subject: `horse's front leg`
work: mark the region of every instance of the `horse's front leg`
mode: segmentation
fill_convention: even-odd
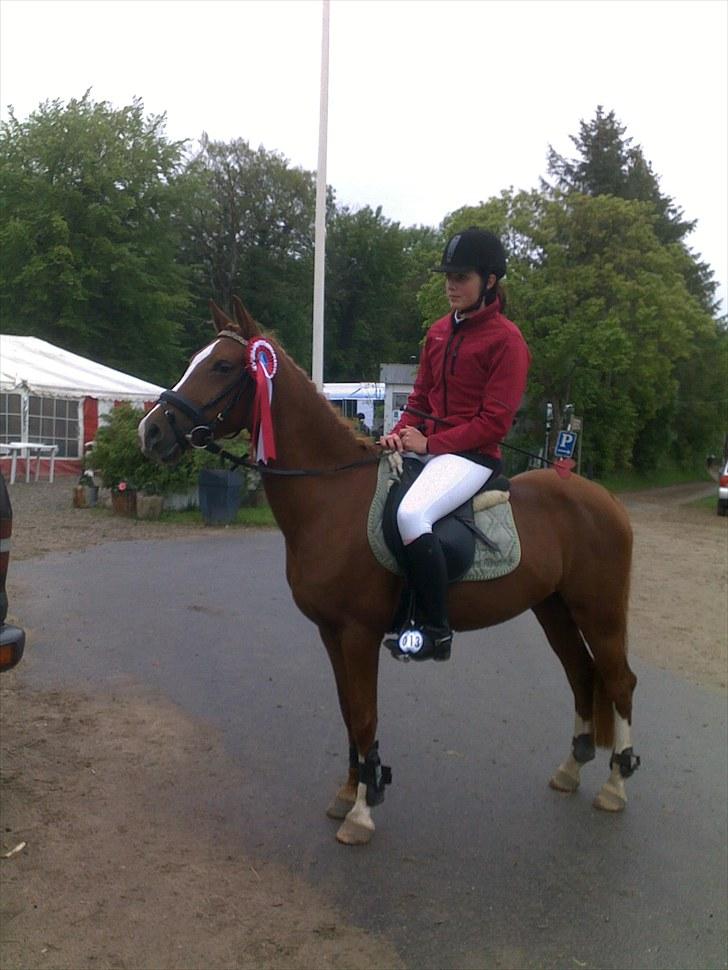
[[[354,772],[353,756],[356,749],[356,798],[337,833],[337,839],[344,844],[365,844],[370,841],[375,828],[371,808],[383,800],[385,786],[391,779],[390,769],[381,765],[376,738],[377,718],[377,682],[380,640],[372,631],[353,623],[342,632],[341,645],[345,674],[346,707],[349,714],[349,727],[352,752],[349,780]]]
[[[340,707],[349,740],[349,761],[347,778],[335,794],[326,811],[327,816],[334,819],[344,819],[353,806],[356,800],[358,780],[358,753],[352,738],[350,713],[348,700],[347,675],[341,643],[341,636],[336,630],[320,625],[319,630],[329,656],[334,673]]]

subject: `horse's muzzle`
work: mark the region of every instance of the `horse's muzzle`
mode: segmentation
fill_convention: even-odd
[[[174,463],[181,457],[183,449],[170,428],[162,409],[157,405],[140,422],[138,430],[141,450],[146,457],[164,464]]]

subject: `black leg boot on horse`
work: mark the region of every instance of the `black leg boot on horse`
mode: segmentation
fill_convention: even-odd
[[[433,533],[425,533],[404,548],[408,567],[408,578],[415,594],[416,614],[400,632],[398,644],[400,659],[424,660],[431,659],[442,661],[450,659],[452,636],[447,613],[447,595],[448,579],[445,558],[439,539]]]

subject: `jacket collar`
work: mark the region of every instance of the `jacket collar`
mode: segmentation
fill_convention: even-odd
[[[496,299],[491,303],[465,319],[459,322],[455,321],[455,312],[450,313],[451,327],[456,328],[462,327],[464,324],[475,326],[481,325],[486,323],[499,313],[501,308],[501,301],[500,296],[496,296]]]

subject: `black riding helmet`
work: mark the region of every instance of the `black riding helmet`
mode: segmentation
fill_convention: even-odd
[[[466,272],[475,270],[481,274],[485,281],[492,272],[498,280],[504,276],[506,271],[506,257],[504,248],[496,235],[489,231],[472,227],[451,237],[445,246],[441,265],[433,268],[433,272],[451,273]]]

